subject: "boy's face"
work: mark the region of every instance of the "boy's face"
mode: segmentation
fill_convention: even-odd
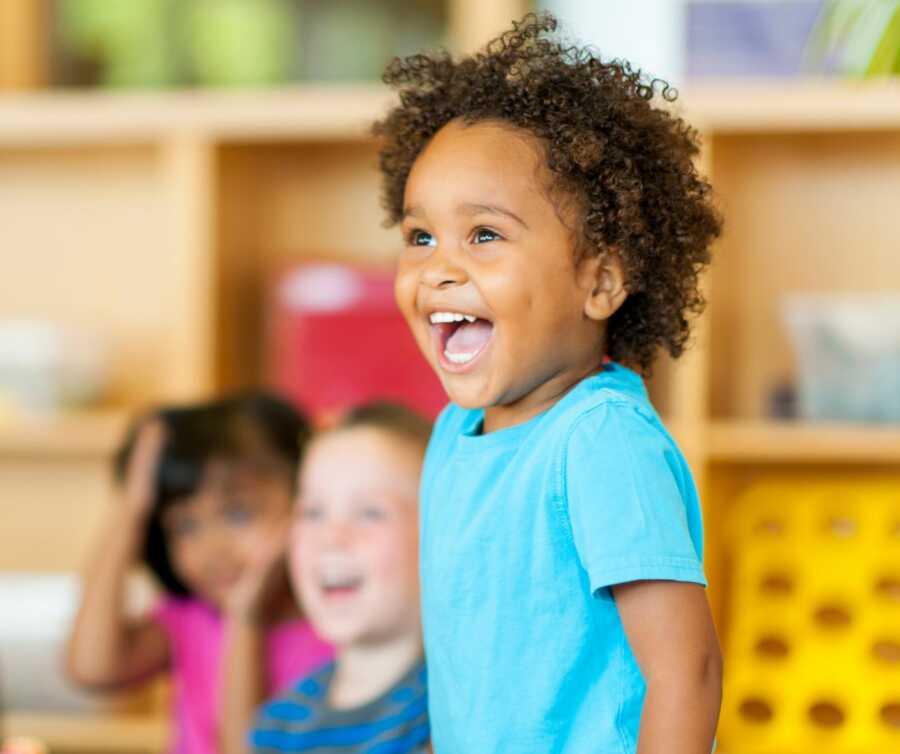
[[[399,264],[395,288],[397,301],[419,344],[453,401],[466,408],[487,408],[486,425],[492,408],[508,415],[508,425],[547,409],[570,385],[598,368],[602,359],[602,323],[585,315],[585,304],[595,284],[576,264],[572,232],[547,194],[549,179],[540,147],[532,137],[497,123],[462,124],[454,121],[440,130],[415,162],[406,185],[403,230],[406,246]]]
[[[422,454],[415,445],[378,429],[362,427],[327,434],[313,443],[301,468],[297,513],[289,551],[290,575],[305,611],[319,634],[339,647],[394,640],[419,631],[417,494]]]

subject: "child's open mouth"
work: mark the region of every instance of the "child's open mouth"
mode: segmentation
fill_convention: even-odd
[[[459,373],[468,371],[481,354],[486,351],[493,334],[493,323],[489,320],[465,313],[444,311],[430,313],[429,320],[433,340],[441,366],[448,371]]]
[[[345,598],[355,596],[361,588],[364,580],[358,576],[326,576],[321,579],[320,585],[322,590],[326,597],[333,598]]]

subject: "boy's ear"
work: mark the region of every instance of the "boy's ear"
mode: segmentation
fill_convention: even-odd
[[[604,321],[610,318],[624,302],[627,297],[624,268],[619,254],[614,250],[610,250],[605,253],[586,257],[581,260],[579,274],[583,287],[587,294],[584,305],[584,314],[590,319],[596,321]]]

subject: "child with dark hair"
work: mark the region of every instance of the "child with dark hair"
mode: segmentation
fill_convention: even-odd
[[[135,686],[160,673],[171,672],[174,680],[174,752],[181,754],[227,754],[246,750],[246,732],[256,706],[268,695],[329,660],[332,652],[301,616],[290,593],[283,556],[297,465],[310,432],[307,422],[291,405],[264,393],[249,393],[206,404],[160,409],[135,424],[115,458],[114,469],[121,502],[112,513],[86,577],[82,600],[67,650],[69,676],[85,687],[103,691]],[[165,594],[151,615],[130,619],[124,607],[127,573],[141,558],[157,578]]]
[[[687,464],[650,403],[643,381],[660,349],[677,358],[686,346],[692,316],[703,307],[698,281],[721,225],[707,183],[695,170],[697,134],[658,100],[676,97],[664,82],[648,81],[624,62],[604,62],[591,50],[553,40],[554,18],[530,15],[473,56],[455,60],[444,52],[394,60],[384,79],[399,91],[399,104],[376,126],[389,222],[401,224],[406,243],[396,278],[397,303],[453,402],[438,419],[426,459],[421,490],[422,605],[434,747],[439,754],[630,753],[700,754],[712,748],[720,702],[721,658],[705,593],[700,502]]]
[[[312,442],[301,467],[295,523],[289,553],[291,579],[315,630],[335,646],[336,661],[298,682],[292,688],[262,708],[251,736],[255,752],[270,754],[278,752],[403,754],[420,751],[429,739],[426,681],[419,617],[417,503],[421,463],[430,434],[430,423],[402,406],[380,403],[357,408],[333,429],[320,433]]]

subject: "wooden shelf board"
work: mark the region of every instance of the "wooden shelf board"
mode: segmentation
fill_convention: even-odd
[[[78,144],[117,144],[156,143],[171,135],[192,134],[223,141],[334,140],[367,140],[369,127],[388,107],[393,95],[381,85],[338,85],[332,86],[309,86],[264,90],[182,90],[163,92],[58,91],[0,96],[0,148],[62,146]]]
[[[708,435],[708,455],[711,461],[731,462],[858,463],[881,464],[900,463],[900,426],[879,427],[870,425],[821,424],[766,421],[715,421],[710,424]]]
[[[684,86],[681,106],[688,120],[701,131],[721,133],[887,130],[900,128],[900,80],[833,80],[821,78],[777,81],[752,79],[713,80]]]
[[[4,715],[2,720],[3,734],[8,737],[28,736],[41,740],[52,750],[59,749],[67,751],[83,750],[94,752],[161,752],[168,743],[168,726],[165,719],[148,716],[125,716],[119,715],[99,716],[12,712]]]
[[[148,92],[73,91],[67,90],[33,93],[16,93],[0,96],[0,149],[95,144],[154,144],[172,134],[192,133],[215,140],[245,142],[265,141],[366,140],[371,122],[381,116],[396,95],[375,83],[350,85],[306,85],[260,90],[183,90]],[[900,82],[867,82],[814,79],[775,81],[729,79],[685,85],[677,106],[693,124],[703,131],[719,133],[900,129]]]
[[[66,413],[45,417],[0,416],[0,456],[77,456],[100,457],[110,455],[121,440],[130,415],[125,409],[107,409],[102,410]]]

